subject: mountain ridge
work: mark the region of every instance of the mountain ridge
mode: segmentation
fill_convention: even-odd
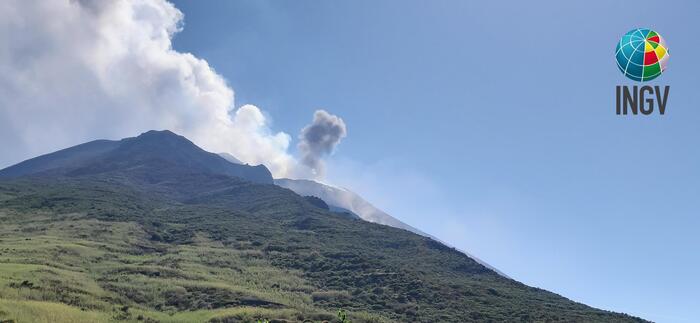
[[[32,175],[53,170],[61,169],[68,174],[105,171],[112,167],[127,167],[134,166],[127,163],[119,164],[119,161],[129,161],[135,154],[142,158],[160,159],[168,163],[178,163],[198,170],[238,177],[255,182],[271,184],[273,180],[270,171],[263,165],[253,166],[234,164],[216,154],[205,151],[184,137],[175,134],[169,130],[159,131],[152,130],[135,137],[126,138],[118,141],[106,140],[97,140],[64,149],[51,153],[32,158],[0,170],[0,178],[12,178],[27,175]],[[143,162],[142,159],[135,162]]]

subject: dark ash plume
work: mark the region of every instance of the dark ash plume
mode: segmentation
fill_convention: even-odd
[[[300,141],[298,147],[301,153],[301,163],[311,169],[315,176],[322,176],[324,172],[324,167],[323,158],[333,152],[335,148],[347,134],[346,125],[342,119],[323,110],[317,110],[314,114],[313,122],[302,129],[299,137]]]

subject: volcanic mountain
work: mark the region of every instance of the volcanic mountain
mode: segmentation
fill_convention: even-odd
[[[168,131],[150,131],[139,136],[118,141],[94,141],[29,160],[0,171],[0,320],[23,322],[253,322],[264,319],[273,322],[306,322],[337,321],[338,311],[345,311],[353,322],[642,322],[639,318],[589,307],[544,290],[530,287],[498,274],[466,255],[431,238],[402,229],[364,221],[335,212],[318,198],[308,198],[275,184],[265,166],[238,165],[203,150],[185,138]]]

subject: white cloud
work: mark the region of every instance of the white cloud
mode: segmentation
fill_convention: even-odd
[[[233,91],[222,77],[213,70],[205,60],[172,49],[172,36],[180,30],[183,14],[166,0],[100,0],[88,1],[62,0],[42,1],[9,0],[0,2],[0,37],[3,41],[0,51],[0,144],[3,148],[0,157],[0,167],[44,153],[97,138],[120,138],[135,135],[150,129],[170,129],[187,137],[209,151],[230,153],[245,162],[254,164],[265,163],[277,177],[303,173],[294,158],[287,152],[292,138],[283,132],[273,132],[267,119],[259,108],[249,104],[235,109]]]

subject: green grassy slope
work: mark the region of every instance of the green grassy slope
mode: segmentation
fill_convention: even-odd
[[[275,322],[334,321],[339,308],[348,311],[352,322],[632,322],[640,319],[591,308],[546,291],[532,288],[497,274],[463,254],[430,239],[403,230],[352,219],[312,205],[308,200],[276,185],[248,182],[232,176],[230,165],[171,132],[150,132],[120,142],[106,152],[73,148],[41,157],[4,170],[21,170],[21,176],[5,176],[0,183],[0,319],[27,322],[249,322],[264,318]],[[235,166],[250,172],[248,166]]]
[[[292,192],[272,185],[251,184],[227,176],[188,172],[165,163],[144,165],[130,169],[71,177],[24,178],[0,181],[0,319],[20,322],[253,322],[260,317],[282,322],[335,320],[338,309],[347,310],[353,322],[636,322],[637,318],[595,309],[497,275],[466,256],[432,240],[398,229],[347,218],[317,208]]]

